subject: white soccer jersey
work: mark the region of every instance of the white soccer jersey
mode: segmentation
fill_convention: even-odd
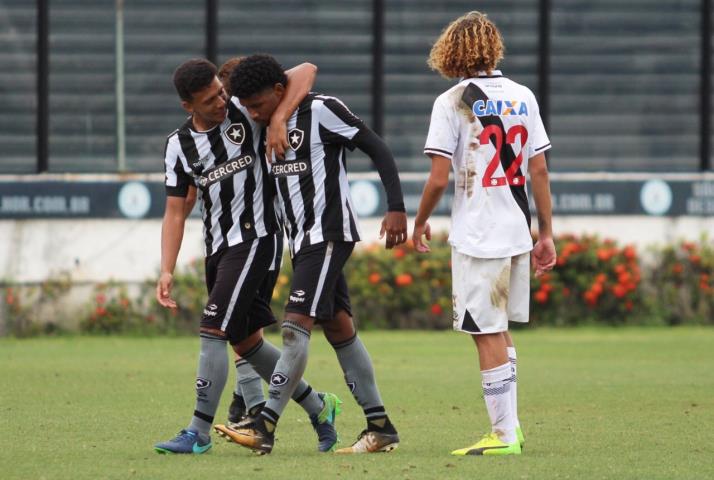
[[[481,258],[498,258],[518,255],[531,250],[530,217],[527,198],[525,176],[530,158],[550,148],[550,143],[541,119],[534,95],[528,88],[502,76],[501,71],[493,71],[491,75],[482,74],[475,78],[465,79],[438,97],[434,103],[429,131],[424,152],[428,155],[439,155],[451,159],[455,181],[455,194],[452,207],[452,223],[449,241],[459,253]]]

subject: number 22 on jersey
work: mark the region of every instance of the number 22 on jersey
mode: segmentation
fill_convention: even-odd
[[[526,143],[528,139],[528,130],[522,125],[516,125],[511,127],[505,134],[505,143],[507,150],[503,150],[504,144],[504,130],[501,125],[489,124],[480,132],[479,141],[481,145],[486,145],[492,142],[495,148],[495,152],[487,167],[482,180],[482,187],[513,186],[521,186],[525,185],[525,176],[518,174],[523,160],[523,147]],[[511,163],[506,169],[506,162],[502,162],[502,155],[510,152],[510,146],[515,144],[517,137],[520,137],[520,142],[521,148]],[[505,177],[493,177],[500,163],[504,163]]]

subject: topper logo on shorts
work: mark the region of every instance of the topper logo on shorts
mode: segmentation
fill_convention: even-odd
[[[254,164],[254,158],[250,155],[246,155],[242,157],[235,157],[222,164],[221,164],[210,169],[197,178],[200,186],[204,188],[226,179],[250,167]]]
[[[197,390],[201,390],[207,388],[211,385],[211,381],[200,377],[199,377],[197,378],[196,379],[196,388]]]
[[[289,381],[289,377],[281,373],[275,373],[271,375],[270,381],[270,385],[273,386],[280,386],[284,385]]]
[[[474,114],[479,117],[484,116],[503,116],[528,115],[528,110],[525,102],[520,102],[515,100],[511,101],[507,100],[478,100],[473,103],[472,110]]]
[[[303,303],[305,300],[304,295],[305,297],[305,291],[301,290],[295,290],[290,294],[289,299],[291,302],[298,303]]]
[[[237,145],[241,145],[244,141],[245,135],[245,129],[243,123],[232,123],[224,132],[224,134],[228,140],[232,143]]]
[[[356,386],[356,382],[347,382],[347,385],[351,393],[354,393]]]
[[[210,304],[206,306],[206,307],[203,311],[204,316],[208,316],[212,317],[217,316],[217,312],[216,311],[219,307],[215,304]]]

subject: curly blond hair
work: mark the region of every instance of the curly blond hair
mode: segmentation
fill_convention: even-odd
[[[503,57],[504,47],[500,32],[493,22],[489,20],[485,14],[477,11],[472,11],[458,18],[449,24],[444,30],[433,46],[427,63],[432,69],[437,71],[446,78],[454,78],[463,77],[468,78],[476,76],[481,70],[490,74],[496,67]]]

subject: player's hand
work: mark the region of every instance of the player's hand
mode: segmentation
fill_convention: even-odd
[[[266,155],[269,163],[273,161],[273,154],[277,160],[284,160],[286,151],[289,147],[287,136],[287,127],[285,121],[275,120],[271,120],[269,127],[267,130],[266,145]]]
[[[548,237],[540,237],[531,253],[531,257],[536,277],[539,277],[554,267],[556,262],[556,252],[554,243],[552,238]]]
[[[422,253],[426,253],[430,252],[430,246],[426,242],[422,240],[422,236],[425,236],[426,240],[431,240],[431,229],[429,224],[430,223],[426,222],[422,225],[417,225],[415,224],[412,235],[412,240],[415,248],[417,252]]]
[[[381,225],[380,234],[379,238],[383,239],[386,233],[386,248],[390,249],[395,246],[406,242],[407,236],[407,218],[405,212],[390,211],[386,213]]]
[[[156,286],[156,298],[159,304],[160,304],[164,307],[174,309],[178,307],[176,302],[171,297],[171,293],[173,278],[172,273],[165,272],[161,274]]]

